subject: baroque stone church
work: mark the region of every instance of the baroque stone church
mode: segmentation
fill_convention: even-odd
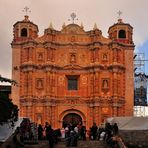
[[[103,36],[101,31],[95,24],[93,29],[89,31],[85,31],[83,25],[80,25],[73,23],[67,25],[63,25],[61,30],[55,30],[51,24],[48,28],[44,30],[44,34],[41,36],[37,35],[39,30],[37,25],[30,21],[28,16],[25,16],[24,20],[16,22],[13,27],[13,33],[14,35],[12,43],[12,78],[18,82],[19,86],[12,86],[12,98],[14,103],[17,104],[20,110],[20,116],[29,118],[33,121],[43,124],[47,121],[55,128],[60,128],[69,123],[77,124],[78,122],[82,122],[88,129],[94,122],[98,125],[108,117],[117,116],[133,116],[133,99],[134,81],[133,60],[134,44],[132,39],[133,29],[131,25],[123,22],[120,18],[117,22],[108,28],[108,38],[104,37]]]

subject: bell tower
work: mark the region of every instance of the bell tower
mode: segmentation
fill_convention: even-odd
[[[109,32],[109,37],[111,40],[126,44],[133,44],[132,33],[133,35],[133,28],[130,24],[124,23],[122,19],[120,18],[119,18],[117,23],[116,23],[110,27],[109,26],[108,34]]]
[[[16,22],[13,26],[13,40],[11,44],[12,50],[12,78],[18,83],[18,87],[14,86],[12,86],[12,99],[15,104],[19,107],[20,107],[20,98],[19,98],[21,91],[22,86],[21,85],[22,78],[21,77],[22,74],[20,73],[22,72],[21,67],[24,63],[25,62],[29,62],[33,60],[33,49],[35,44],[35,40],[38,36],[38,26],[29,20],[29,16],[27,14],[29,8],[27,7],[25,7],[26,15],[25,15],[23,20],[21,21]]]
[[[25,15],[24,18],[24,20],[23,21],[19,21],[13,25],[13,29],[14,35],[13,42],[18,42],[30,40],[30,39],[34,39],[38,37],[38,26],[33,23],[29,20],[29,16]]]
[[[134,45],[132,37],[133,35],[133,28],[130,24],[126,23],[125,24],[121,18],[120,19],[121,12],[119,11],[120,12],[119,17],[117,23],[116,23],[110,27],[109,28],[108,32],[109,34],[109,39],[111,39],[110,47],[112,51],[113,59],[112,57],[113,63],[113,87],[116,88],[121,85],[120,81],[122,80],[122,84],[123,86],[121,92],[123,91],[124,93],[121,98],[123,97],[123,106],[124,114],[127,116],[131,116],[133,115],[133,111],[134,93],[133,95],[134,89],[133,91],[134,85],[134,64],[133,60],[134,54],[134,49],[135,45]],[[120,75],[120,71],[122,71],[122,74],[121,79],[118,79],[119,75]],[[115,84],[116,82],[117,80],[117,85]],[[124,84],[123,82],[124,79]]]

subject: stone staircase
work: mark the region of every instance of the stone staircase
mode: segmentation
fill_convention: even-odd
[[[48,143],[48,141],[44,140],[40,141],[37,142],[39,143],[29,143],[25,144],[25,146],[23,147],[28,148],[49,148]]]
[[[104,143],[102,142],[104,141],[89,141],[91,140],[81,141],[82,140],[78,141],[78,146],[76,147],[72,147],[72,146],[68,148],[106,148]],[[54,147],[57,148],[67,148],[65,142],[60,142]]]
[[[91,140],[81,141],[82,140],[78,141],[78,146],[76,147],[71,147],[73,146],[67,147],[66,146],[66,145],[65,141],[62,141],[57,144],[56,144],[54,148],[102,148],[106,148],[105,143],[104,145],[103,141],[89,141]],[[48,141],[39,141],[38,144],[25,144],[25,148],[49,148],[48,143]]]

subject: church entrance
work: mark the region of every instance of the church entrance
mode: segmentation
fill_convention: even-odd
[[[65,115],[63,119],[63,127],[65,127],[69,124],[73,124],[71,125],[75,126],[79,123],[83,121],[82,120],[81,116],[75,113],[70,113],[66,115]]]

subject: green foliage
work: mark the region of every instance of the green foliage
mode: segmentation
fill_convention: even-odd
[[[18,118],[18,108],[17,106],[13,104],[12,100],[9,99],[7,95],[1,92],[0,93],[0,123],[1,125],[7,122],[11,123],[12,127],[14,124],[14,122],[16,122]]]

